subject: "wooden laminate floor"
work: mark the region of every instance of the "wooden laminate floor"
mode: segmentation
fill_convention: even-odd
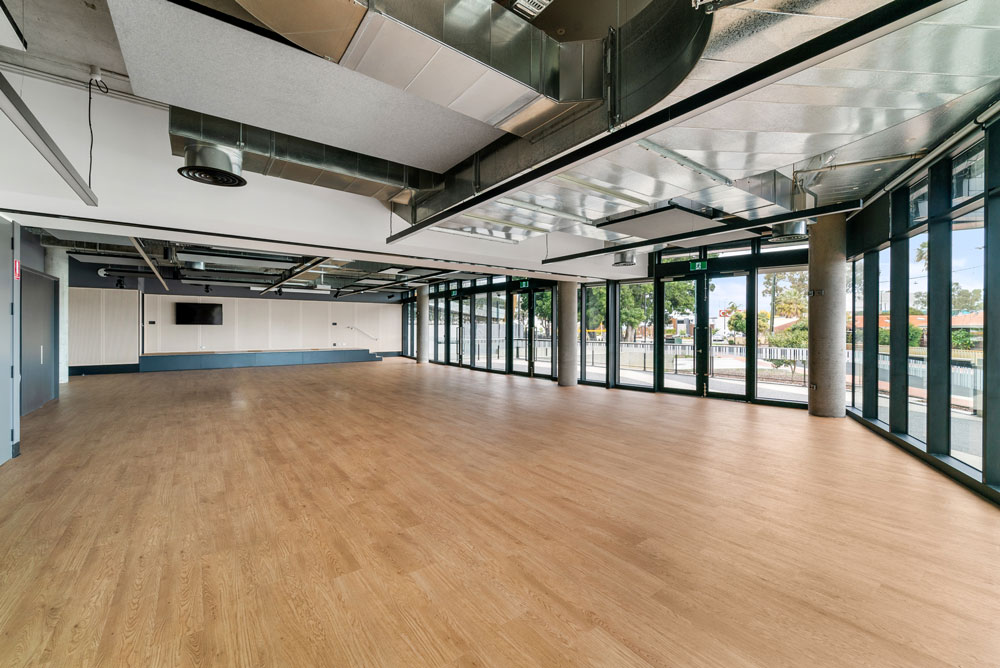
[[[850,421],[810,418],[804,411],[590,387],[560,388],[551,382],[389,360],[378,363],[75,377],[58,400],[24,420],[21,457],[0,467],[0,666],[561,666],[1000,666],[1000,510]]]

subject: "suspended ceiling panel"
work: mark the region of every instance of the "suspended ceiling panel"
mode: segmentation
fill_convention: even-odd
[[[640,239],[649,239],[723,226],[719,222],[677,209],[671,209],[640,218],[603,226],[599,229],[611,231]]]
[[[323,59],[162,0],[108,0],[135,94],[144,97],[440,173],[504,134],[489,125]]]

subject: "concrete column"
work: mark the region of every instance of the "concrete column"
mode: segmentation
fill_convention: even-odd
[[[578,283],[571,281],[559,281],[558,286],[558,363],[557,370],[559,386],[572,386],[578,384],[579,372],[579,349],[577,341],[578,315],[578,306],[577,295]]]
[[[58,375],[60,384],[69,382],[68,364],[69,356],[69,266],[67,250],[62,248],[45,248],[44,263],[46,273],[59,279],[59,292],[58,296],[59,308],[58,318],[59,336],[59,346],[58,350],[59,362]]]
[[[810,226],[809,249],[809,347],[808,351],[809,379],[808,409],[811,415],[827,417],[845,417],[846,341],[846,219],[843,213],[820,217],[815,225]]]
[[[431,343],[430,339],[429,316],[429,286],[424,285],[419,287],[417,291],[416,328],[416,361],[419,363],[425,363],[429,361],[429,356]]]

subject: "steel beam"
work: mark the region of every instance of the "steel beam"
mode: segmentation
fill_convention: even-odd
[[[985,176],[986,190],[989,194],[986,199],[985,212],[985,320],[984,403],[986,407],[983,428],[983,482],[989,485],[1000,485],[1000,267],[992,254],[1000,251],[1000,123],[995,122],[986,128],[985,153]]]
[[[98,199],[84,178],[79,174],[70,161],[10,84],[4,75],[0,73],[0,109],[46,161],[52,166],[59,175],[87,206],[98,206]]]
[[[878,343],[879,317],[879,250],[865,253],[863,273],[864,286],[863,301],[864,316],[862,366],[863,388],[863,417],[874,420],[878,418],[878,361],[879,347]]]
[[[320,264],[333,259],[330,257],[315,257],[315,258],[303,264],[282,273],[280,278],[263,290],[260,294],[262,295],[278,288],[290,281],[310,271]]]
[[[952,266],[952,223],[944,216],[951,207],[951,159],[943,159],[930,168],[928,190],[928,246],[929,250],[928,271],[928,347],[927,449],[928,453],[946,455],[950,453],[951,372],[951,300]]]
[[[166,291],[170,292],[170,289],[161,275],[156,265],[151,260],[145,251],[145,250],[137,238],[133,237],[128,237],[130,241],[142,258]]]
[[[386,243],[391,244],[435,225],[461,212],[569,169],[580,163],[599,156],[702,114],[759,89],[850,51],[953,6],[960,4],[965,0],[895,0],[856,18],[670,106],[642,118],[497,185],[388,237]]]
[[[909,222],[909,188],[903,187],[891,193],[890,214],[891,243],[890,248],[890,404],[889,420],[891,432],[907,433],[909,397],[908,379],[909,373],[909,240],[905,235]]]

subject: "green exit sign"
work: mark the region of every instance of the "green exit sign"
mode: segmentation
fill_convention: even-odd
[[[452,290],[451,292],[451,296],[457,296],[458,294],[458,290]]]
[[[521,288],[529,288],[530,284],[530,280],[524,280],[520,281],[519,286]]]
[[[703,271],[707,270],[707,260],[701,260],[697,261],[690,261],[690,271]]]

